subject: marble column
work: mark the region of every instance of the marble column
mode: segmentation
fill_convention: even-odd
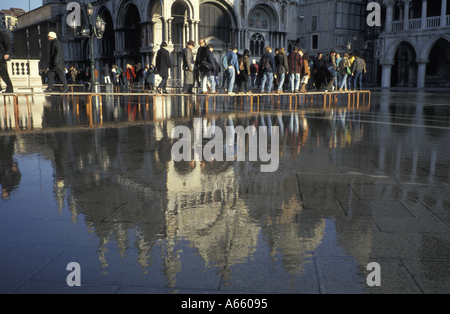
[[[381,62],[382,70],[382,78],[381,87],[390,87],[391,85],[391,71],[392,67],[395,63],[395,60],[383,60],[385,61]]]
[[[421,23],[421,29],[425,29],[427,25],[427,0],[423,0],[422,3]]]
[[[416,59],[416,63],[418,64],[417,85],[417,88],[424,88],[425,86],[426,67],[426,66],[429,61],[428,59]]]
[[[386,32],[391,32],[392,30],[393,12],[395,1],[393,0],[387,0],[386,2],[385,0],[386,12]]]
[[[441,22],[440,27],[445,27],[446,25],[446,18],[447,4],[447,0],[441,0]]]
[[[167,19],[167,26],[168,44],[172,44],[172,22],[173,18],[171,17]]]
[[[411,0],[403,0],[404,6],[404,30],[409,30],[409,9]]]

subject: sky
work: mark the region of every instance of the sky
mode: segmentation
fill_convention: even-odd
[[[42,0],[0,0],[0,10],[3,9],[8,9],[12,7],[16,8],[20,8],[26,11],[29,11],[37,8],[41,6],[42,6]]]

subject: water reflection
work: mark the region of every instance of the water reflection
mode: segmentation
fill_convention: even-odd
[[[371,202],[375,199],[404,199],[411,197],[428,204],[450,202],[446,194],[431,196],[420,188],[399,186],[398,182],[405,180],[411,183],[449,182],[449,173],[438,172],[449,168],[448,129],[440,128],[438,134],[410,125],[413,120],[418,126],[431,119],[444,120],[441,110],[436,118],[424,108],[425,118],[415,109],[392,109],[392,100],[382,99],[372,107],[349,108],[346,104],[325,109],[321,107],[289,109],[289,104],[281,103],[279,110],[269,103],[260,103],[260,112],[244,103],[242,112],[238,103],[208,103],[187,97],[173,102],[170,97],[157,97],[154,103],[135,96],[113,97],[102,104],[102,112],[91,112],[97,124],[103,119],[103,127],[85,128],[89,119],[85,102],[64,97],[47,97],[43,103],[43,111],[32,111],[32,128],[36,133],[17,132],[7,103],[0,136],[2,198],[22,197],[37,188],[24,184],[16,159],[17,155],[35,158],[35,153],[52,163],[52,189],[58,214],[67,209],[74,225],[85,224],[89,233],[96,235],[95,249],[103,276],[122,266],[112,256],[111,243],[115,244],[121,259],[131,254],[143,277],[160,271],[165,279],[165,287],[177,287],[177,279],[183,271],[183,256],[195,255],[201,258],[204,269],[212,269],[220,278],[220,289],[229,289],[258,285],[258,276],[269,276],[258,272],[269,269],[277,276],[288,275],[284,289],[295,291],[302,285],[298,282],[318,270],[324,276],[333,269],[321,256],[332,256],[343,267],[344,281],[355,284],[351,292],[364,292],[365,266],[372,261],[371,255],[376,249],[375,241],[382,228],[391,228],[381,220],[375,223],[370,213],[385,213]],[[188,126],[193,133],[193,117],[201,117],[203,126],[275,126],[280,128],[280,167],[275,173],[260,173],[260,162],[172,161],[171,148],[175,140],[170,137],[172,130],[179,125]],[[237,147],[248,154],[249,148],[247,140],[244,147]],[[407,216],[399,205],[398,211]]]

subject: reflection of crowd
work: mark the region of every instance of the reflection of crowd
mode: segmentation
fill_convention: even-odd
[[[18,168],[18,163],[13,160],[14,148],[14,138],[4,137],[0,139],[0,184],[2,187],[1,193],[1,197],[3,200],[7,200],[10,198],[11,192],[15,190],[19,184],[21,179],[21,174]]]

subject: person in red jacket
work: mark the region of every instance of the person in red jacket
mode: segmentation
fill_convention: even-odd
[[[126,78],[127,81],[130,87],[133,85],[134,78],[136,77],[135,70],[134,72],[134,67],[127,63],[125,72],[123,74]]]

